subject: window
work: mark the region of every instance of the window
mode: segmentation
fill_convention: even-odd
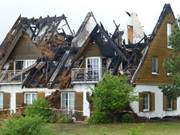
[[[3,93],[0,93],[0,110],[4,109],[3,108]]]
[[[140,92],[139,95],[139,112],[145,112],[154,111],[155,109],[155,93],[151,92]]]
[[[24,96],[24,103],[28,105],[32,104],[37,98],[37,93],[25,93]]]
[[[169,97],[167,97],[167,110],[171,111],[172,109],[173,111],[173,98]]]
[[[72,112],[70,111],[74,112],[75,100],[75,93],[73,92],[62,92],[61,95],[61,108],[67,110],[65,111]]]
[[[158,58],[156,57],[152,57],[152,74],[157,74],[158,72]]]
[[[143,104],[143,111],[149,111],[149,100],[150,96],[149,98],[149,93],[144,93]]]
[[[172,48],[172,45],[170,43],[170,37],[172,33],[172,24],[168,23],[167,26],[167,46],[168,48]]]
[[[90,81],[98,81],[99,80],[101,75],[100,76],[101,72],[100,74],[100,68],[101,64],[100,66],[101,62],[100,64],[100,58],[96,57],[90,57],[92,58],[87,58],[86,61],[87,77],[86,79]]]
[[[164,94],[163,95],[163,110],[166,111],[172,111],[177,109],[177,98],[173,98]]]
[[[17,70],[21,70],[26,68],[30,66],[35,63],[36,60],[16,60],[14,64],[14,70],[16,71]]]

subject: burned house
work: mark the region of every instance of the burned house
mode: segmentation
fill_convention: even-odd
[[[114,33],[111,35],[106,31],[102,24],[98,24],[92,12],[89,12],[85,18],[82,24],[70,43],[66,45],[64,44],[62,48],[55,48],[53,57],[43,57],[36,61],[36,66],[32,67],[28,72],[27,76],[23,83],[23,87],[30,88],[41,88],[56,89],[57,91],[47,98],[51,101],[52,106],[69,112],[81,112],[83,116],[90,117],[90,103],[89,98],[92,94],[92,90],[98,82],[102,79],[103,75],[106,71],[110,71],[114,74],[128,74],[130,78],[135,71],[138,65],[144,49],[146,47],[146,43],[141,41],[147,40],[145,37],[137,43],[131,44],[123,44],[122,38],[123,32],[119,30],[119,26],[116,26]]]
[[[93,89],[99,81],[103,80],[103,74],[108,71],[115,75],[119,75],[124,74],[128,75],[130,81],[134,86],[135,94],[140,97],[138,102],[132,102],[131,107],[135,113],[139,116],[151,118],[154,117],[160,117],[178,115],[177,104],[179,100],[172,100],[168,101],[161,91],[158,86],[169,81],[169,77],[163,66],[163,62],[168,56],[172,48],[168,43],[172,28],[175,19],[170,4],[165,4],[164,8],[152,33],[149,38],[144,34],[142,27],[135,13],[128,13],[130,18],[130,22],[127,27],[127,40],[124,42],[124,31],[119,30],[120,25],[115,24],[115,29],[113,34],[108,33],[102,23],[98,23],[92,12],[88,13],[85,18],[76,34],[72,32],[64,15],[57,17],[50,17],[35,19],[30,19],[19,17],[15,24],[8,34],[1,46],[0,51],[1,64],[0,89],[0,108],[10,110],[15,112],[18,107],[23,107],[24,104],[30,104],[38,97],[46,97],[50,102],[53,107],[60,110],[74,113],[79,112],[82,116],[89,117],[92,110],[91,107],[90,97]],[[25,63],[19,60],[32,60]],[[22,72],[16,72],[20,70]]]
[[[170,37],[172,33],[173,27],[174,22],[175,24],[175,17],[171,7],[170,4],[165,4],[157,22],[151,35],[149,39],[148,45],[145,50],[144,55],[141,59],[141,61],[133,76],[131,81],[135,86],[134,90],[139,98],[139,102],[135,102],[131,104],[134,111],[138,116],[150,118],[157,117],[162,118],[166,116],[179,116],[180,112],[179,107],[180,98],[175,99],[165,96],[159,87],[159,86],[163,84],[167,84],[170,81],[171,77],[170,73],[169,73],[165,70],[164,63],[171,53],[173,49],[171,44],[169,42]]]
[[[46,59],[46,57],[50,58],[54,58],[53,54],[54,48],[58,48],[57,44],[62,44],[62,42],[67,42],[67,44],[72,40],[73,34],[70,28],[66,19],[65,15],[63,15],[58,17],[54,16],[55,17],[47,17],[43,18],[41,17],[36,19],[34,18],[29,19],[24,17],[19,16],[18,18],[0,46],[0,105],[0,110],[3,114],[3,112],[9,112],[14,113],[20,109],[26,104],[32,104],[33,100],[34,100],[38,97],[45,97],[49,90],[45,88],[37,89],[39,88],[26,89],[28,88],[22,88],[22,84],[27,75],[27,73],[31,68],[35,67],[37,62],[42,58]],[[50,49],[50,43],[54,47]]]

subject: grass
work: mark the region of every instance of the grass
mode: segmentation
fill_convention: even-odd
[[[55,134],[56,135],[180,135],[180,123],[176,122],[159,122],[157,123],[146,123],[128,124],[108,124],[96,125],[78,124],[47,124],[46,126],[52,129],[52,130]],[[130,131],[138,129],[140,134],[130,134]]]

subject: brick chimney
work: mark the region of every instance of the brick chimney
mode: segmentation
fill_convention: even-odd
[[[128,25],[127,27],[128,35],[128,44],[134,43],[133,42],[133,26],[132,25]]]

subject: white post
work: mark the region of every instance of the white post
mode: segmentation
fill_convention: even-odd
[[[90,105],[88,101],[87,100],[87,93],[86,95],[87,91],[84,91],[83,94],[83,115],[89,117],[90,117]]]
[[[16,92],[12,91],[10,95],[11,95],[10,98],[10,112],[11,114],[16,113]]]

